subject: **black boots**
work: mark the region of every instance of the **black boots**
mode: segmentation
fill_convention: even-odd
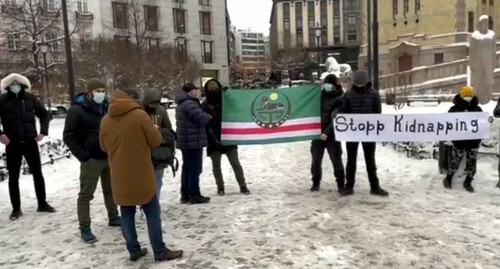
[[[37,208],[37,212],[42,212],[53,213],[57,211],[51,206],[47,203],[46,202],[43,204],[39,205],[38,210]]]
[[[389,193],[380,187],[374,187],[376,188],[372,188],[370,193],[373,195],[385,197],[389,196]]]
[[[320,187],[320,183],[318,182],[313,182],[313,184],[311,188],[310,189],[311,192],[315,192],[319,191]]]
[[[447,177],[443,180],[443,184],[445,189],[451,189],[452,185],[452,179],[453,175],[447,175]]]
[[[249,189],[245,186],[246,187],[241,187],[240,189],[240,193],[247,195],[251,194],[250,193]]]
[[[467,192],[473,193],[474,192],[474,188],[472,187],[471,183],[473,179],[472,177],[468,176],[467,176],[463,184],[463,186]]]
[[[225,195],[225,191],[224,188],[218,188],[217,195],[220,196],[224,196]]]
[[[9,219],[12,221],[19,219],[23,214],[21,210],[15,210],[10,214]]]

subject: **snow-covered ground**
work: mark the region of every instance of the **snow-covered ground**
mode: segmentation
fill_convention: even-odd
[[[310,163],[309,142],[299,143],[240,147],[240,155],[252,195],[246,196],[240,195],[234,177],[227,161],[223,163],[227,196],[217,197],[209,158],[205,159],[201,191],[213,199],[209,205],[183,205],[179,203],[179,175],[175,178],[169,173],[165,176],[161,202],[164,236],[168,247],[185,250],[185,256],[181,260],[163,263],[154,263],[151,253],[137,263],[130,263],[120,229],[107,227],[107,217],[99,187],[92,205],[92,227],[99,241],[91,246],[80,241],[76,212],[79,165],[74,159],[64,159],[51,166],[44,166],[49,202],[59,210],[54,214],[41,214],[36,212],[36,201],[31,177],[23,176],[21,180],[22,203],[25,215],[15,223],[7,220],[11,210],[6,181],[0,184],[0,268],[183,268],[187,269],[246,268],[468,268],[500,268],[500,189],[493,189],[498,178],[497,160],[492,157],[482,157],[479,161],[474,194],[466,193],[461,185],[463,179],[456,179],[452,190],[443,190],[442,177],[438,172],[437,161],[409,159],[387,147],[379,146],[377,152],[378,173],[383,187],[391,193],[389,199],[370,196],[362,153],[359,157],[357,183],[354,196],[345,198],[336,193],[332,169],[325,158],[324,179],[320,193],[310,193]],[[450,107],[448,102],[437,106],[416,104],[404,109],[404,113],[445,112]],[[144,220],[137,220],[140,241],[151,250]],[[60,139],[63,126],[63,120],[53,120],[50,135]],[[490,112],[495,104],[489,104],[484,108]],[[386,106],[384,112],[393,112],[392,108]]]

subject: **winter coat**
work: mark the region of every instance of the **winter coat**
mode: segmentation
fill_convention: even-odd
[[[479,102],[477,96],[474,96],[470,103],[466,101],[457,94],[454,98],[454,105],[449,109],[448,113],[465,112],[482,112],[482,110],[479,106]],[[462,140],[460,141],[452,141],[455,148],[460,149],[476,149],[480,146],[481,140]]]
[[[223,88],[217,80],[213,80],[219,84],[219,92],[211,92],[205,89],[206,95],[206,100],[201,104],[205,112],[211,115],[212,118],[207,126],[207,134],[208,140],[207,155],[210,156],[214,152],[219,152],[225,154],[232,150],[237,149],[237,145],[222,145],[221,140],[222,118],[222,94]],[[208,85],[208,80],[205,85]]]
[[[500,118],[500,97],[497,102],[497,104],[493,112],[494,117],[498,118],[499,116]]]
[[[119,91],[112,94],[108,113],[102,120],[101,124],[100,141],[101,148],[107,153],[111,172],[111,181],[114,201],[117,205],[126,206],[144,205],[150,202],[156,194],[156,183],[153,165],[151,158],[152,149],[160,145],[162,139],[159,131],[137,101],[132,99],[125,93]]]
[[[162,136],[162,143],[158,147],[154,149],[152,155],[152,159],[155,170],[165,169],[169,164],[169,163],[162,159],[166,159],[158,156],[163,156],[172,155],[172,159],[175,154],[175,133],[172,129],[172,124],[171,124],[167,110],[161,105],[161,92],[154,89],[145,90],[142,101],[142,105],[152,120],[154,124],[158,126]]]
[[[101,121],[107,111],[107,103],[98,104],[89,99],[89,93],[81,93],[76,96],[74,105],[68,110],[65,121],[63,136],[63,140],[73,155],[82,163],[84,163],[90,159],[105,160],[107,159],[107,155],[102,150],[99,143],[99,131]]]
[[[347,91],[344,95],[343,101],[342,105],[340,109],[340,113],[363,114],[380,114],[382,110],[380,95],[376,90],[372,88],[370,83],[363,87],[359,87],[353,86],[351,90]]]
[[[0,135],[5,134],[12,142],[23,142],[33,140],[37,137],[39,133],[47,136],[48,132],[50,119],[49,114],[38,98],[30,93],[31,85],[29,81],[26,77],[16,74],[12,74],[1,80],[0,86],[1,90],[0,101],[0,118],[3,129],[0,131]],[[15,82],[17,82],[22,86],[22,90],[16,95],[7,88]],[[39,118],[40,124],[40,132],[37,131],[35,116]]]
[[[206,128],[211,118],[209,114],[205,113],[198,99],[190,96],[185,91],[180,91],[175,100],[177,104],[176,112],[177,138],[176,147],[181,150],[188,149],[197,149],[206,147],[208,144]]]
[[[329,138],[334,136],[333,121],[332,114],[340,109],[342,105],[342,100],[343,90],[339,84],[333,91],[329,92],[322,91],[321,102],[321,117],[322,133],[326,134]]]

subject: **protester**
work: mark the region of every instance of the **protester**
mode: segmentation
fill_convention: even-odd
[[[63,135],[63,140],[71,152],[80,162],[80,190],[78,195],[77,208],[77,212],[82,240],[88,243],[95,243],[97,240],[91,229],[90,202],[93,198],[100,177],[101,180],[101,186],[109,221],[108,225],[114,227],[119,227],[121,221],[119,216],[117,207],[113,200],[110,177],[110,172],[106,154],[101,149],[99,143],[99,130],[101,121],[107,111],[106,86],[102,80],[94,78],[87,81],[87,91],[77,95],[75,99],[75,103],[68,111],[65,121],[65,125]]]
[[[453,145],[451,160],[451,166],[448,170],[446,178],[442,181],[446,189],[451,189],[453,176],[457,171],[464,157],[466,162],[464,171],[466,176],[463,186],[468,192],[474,192],[472,185],[473,178],[476,172],[477,156],[478,150],[481,140],[463,140],[459,141],[452,141]],[[482,110],[479,106],[479,102],[472,87],[468,86],[464,86],[454,98],[453,103],[454,105],[449,109],[449,113],[466,112],[482,112]]]
[[[135,261],[147,254],[147,249],[140,247],[135,226],[135,215],[137,206],[142,206],[147,219],[148,232],[154,253],[154,257],[156,261],[176,259],[183,255],[183,251],[176,251],[166,248],[163,240],[159,202],[156,196],[156,188],[154,170],[151,158],[152,149],[160,145],[162,138],[158,129],[142,108],[139,102],[138,92],[131,90],[113,92],[109,108],[109,113],[103,118],[101,123],[100,142],[101,148],[108,154],[111,173],[111,181],[114,200],[120,207],[122,218],[121,226],[131,261]]]
[[[222,86],[217,80],[213,79],[206,82],[204,89],[206,93],[206,100],[202,103],[203,108],[212,118],[207,129],[207,132],[209,144],[207,150],[207,155],[212,159],[212,167],[218,191],[217,192],[219,196],[225,195],[224,181],[221,169],[221,158],[224,153],[227,157],[235,174],[236,179],[240,188],[240,192],[244,194],[251,194],[247,187],[242,166],[241,166],[238,155],[237,145],[225,146],[221,144],[222,112]]]
[[[344,189],[345,179],[345,173],[342,158],[342,149],[341,142],[335,140],[335,136],[333,126],[333,121],[332,114],[337,112],[340,108],[342,104],[342,99],[343,91],[342,86],[338,83],[338,79],[335,75],[331,74],[325,77],[322,87],[321,104],[321,117],[322,133],[320,139],[313,140],[311,144],[312,166],[311,164],[312,183],[311,191],[319,191],[322,177],[322,162],[325,150],[326,148],[334,169],[334,175],[336,179],[338,190],[340,192]]]
[[[202,170],[203,152],[203,148],[208,145],[206,129],[207,125],[211,119],[210,115],[205,113],[198,98],[198,88],[192,84],[186,83],[176,97],[177,108],[176,108],[177,142],[176,147],[181,150],[183,162],[181,176],[181,203],[187,203],[189,202],[193,204],[208,203],[211,199],[201,195],[199,183]]]
[[[379,93],[374,89],[372,87],[368,80],[368,74],[364,71],[356,71],[353,76],[353,88],[345,93],[340,113],[365,114],[381,114],[381,102]],[[380,187],[378,178],[375,158],[376,144],[375,142],[362,142],[363,149],[368,177],[371,189],[371,195],[388,196],[388,193]],[[354,194],[354,190],[357,162],[357,157],[359,142],[347,142],[346,145],[348,158],[346,168],[346,177],[347,181],[345,189],[341,191],[341,194],[346,196]]]
[[[497,104],[494,110],[493,116],[496,118],[499,118],[500,116],[500,97],[497,101]],[[498,188],[500,188],[500,157],[498,160],[498,165],[497,170],[499,174],[499,178],[497,183],[496,186]],[[500,146],[499,148],[499,157],[500,155]]]
[[[153,151],[152,159],[155,171],[156,185],[156,193],[158,200],[160,198],[163,176],[165,168],[169,166],[172,158],[174,157],[175,147],[174,138],[175,140],[175,135],[169,117],[167,110],[161,105],[161,98],[162,96],[160,91],[155,89],[149,89],[144,91],[142,102],[143,107],[150,117],[155,125],[158,127],[162,135],[163,140],[160,146]]]
[[[30,93],[31,84],[28,78],[18,74],[13,73],[1,80],[0,85],[1,92],[0,99],[0,118],[3,130],[0,130],[0,142],[5,145],[6,160],[9,177],[9,194],[13,210],[10,216],[10,220],[16,220],[23,215],[21,208],[20,192],[19,187],[19,179],[23,156],[24,157],[33,176],[36,196],[38,201],[38,212],[47,212],[52,213],[57,211],[47,203],[46,198],[45,182],[42,171],[41,162],[38,144],[48,133],[50,117],[46,109],[35,96]],[[40,124],[40,132],[37,131],[35,117],[38,117]]]

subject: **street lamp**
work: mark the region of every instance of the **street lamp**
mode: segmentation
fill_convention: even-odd
[[[322,32],[323,27],[318,23],[316,23],[316,27],[313,28],[316,39],[317,55],[318,69],[317,74],[319,80],[320,77],[321,68],[320,63],[320,40]]]
[[[44,72],[44,90],[46,94],[48,102],[49,113],[51,113],[51,101],[49,83],[48,79],[47,64],[47,58],[46,56],[49,50],[48,43],[44,41],[42,41],[39,45],[40,50],[43,56]]]

